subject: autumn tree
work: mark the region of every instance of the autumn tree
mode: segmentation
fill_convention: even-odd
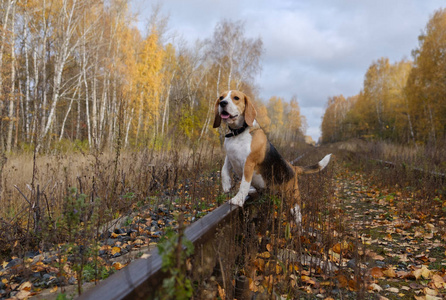
[[[216,25],[212,39],[208,41],[209,54],[214,64],[218,65],[219,71],[218,77],[222,79],[226,79],[226,84],[217,83],[218,88],[227,90],[234,89],[239,89],[243,81],[246,82],[251,82],[260,70],[260,58],[263,51],[263,41],[259,38],[249,38],[245,36],[244,23],[241,21],[232,22],[228,20],[223,20]]]
[[[149,145],[154,141],[184,138],[186,142],[208,140],[215,143],[219,137],[211,127],[214,101],[219,93],[226,88],[242,88],[255,100],[254,78],[260,69],[260,60],[263,49],[261,40],[245,37],[243,22],[222,21],[217,25],[213,37],[199,41],[190,47],[180,40],[165,35],[168,19],[160,15],[159,7],[152,8],[153,13],[147,24],[147,31],[141,32],[136,25],[136,17],[129,8],[130,0],[101,1],[97,0],[9,0],[0,2],[0,147],[2,151],[12,151],[16,148],[45,150],[69,148],[72,141],[78,146],[97,150],[110,149],[122,138],[124,146]],[[221,47],[221,38],[229,42],[230,47]]]
[[[424,31],[419,37],[419,47],[413,51],[414,60],[414,64],[409,77],[406,90],[408,101],[409,110],[412,116],[413,125],[416,139],[422,141],[434,143],[439,139],[446,139],[446,54],[446,9],[438,9],[430,19]]]

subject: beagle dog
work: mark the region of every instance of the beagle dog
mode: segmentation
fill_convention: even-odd
[[[283,158],[268,140],[264,132],[256,121],[256,111],[248,96],[239,91],[232,90],[222,93],[215,103],[215,118],[213,127],[218,128],[222,121],[227,124],[230,131],[225,137],[224,146],[226,153],[224,164],[221,173],[223,192],[228,193],[232,186],[230,173],[231,169],[241,180],[239,191],[229,202],[234,205],[242,207],[248,194],[267,188],[279,191],[284,191],[287,198],[292,200],[295,205],[290,211],[298,225],[301,221],[300,200],[297,177],[298,175],[318,172],[326,167],[330,160],[331,154],[326,155],[320,162],[314,165],[305,167],[293,166]]]

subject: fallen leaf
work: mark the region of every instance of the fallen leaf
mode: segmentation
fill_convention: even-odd
[[[26,290],[22,290],[18,292],[15,296],[16,298],[21,300],[22,299],[26,299],[30,296],[31,292]]]
[[[267,251],[271,252],[273,249],[272,245],[271,244],[267,244],[266,247]]]
[[[369,290],[378,291],[376,292],[380,292],[384,289],[382,287],[375,283],[373,283],[369,285],[368,288]]]
[[[385,276],[391,278],[395,278],[396,276],[394,268],[390,268],[386,269],[382,271]]]
[[[344,275],[340,274],[341,275],[337,275],[336,277],[339,283],[339,287],[344,288],[348,286],[348,280]]]
[[[21,290],[30,291],[32,287],[32,283],[28,281],[23,283],[19,286],[19,288],[17,289]]]
[[[358,287],[359,285],[357,280],[349,280],[348,282],[348,286],[350,291],[357,291],[358,289]]]
[[[271,256],[271,254],[267,251],[264,252],[259,254],[256,256],[263,258],[270,258]]]
[[[389,287],[391,288],[388,288],[385,290],[393,293],[399,293],[399,289],[394,287]]]
[[[122,264],[118,262],[114,262],[112,265],[115,270],[119,270],[123,268],[125,266],[123,265]]]
[[[221,299],[226,299],[226,296],[225,291],[218,283],[218,294]]]
[[[423,265],[421,269],[422,271],[421,276],[426,279],[428,279],[432,277],[432,271],[430,271],[427,267]]]
[[[254,265],[257,269],[258,270],[262,272],[264,272],[265,268],[265,261],[261,258],[256,258],[254,261]]]
[[[432,283],[435,288],[446,288],[446,285],[444,279],[439,275],[436,274],[432,276]]]
[[[370,270],[370,272],[372,277],[376,279],[383,277],[384,277],[384,274],[381,268],[379,267],[375,267]]]
[[[433,296],[437,296],[438,295],[438,291],[425,287],[427,288],[424,288],[423,292],[427,295]]]
[[[413,274],[417,280],[421,278],[422,276],[425,279],[429,279],[432,275],[432,271],[430,271],[427,267],[423,265],[421,269],[417,269],[413,271]]]
[[[111,253],[111,255],[115,255],[116,253],[120,253],[121,252],[121,248],[117,247],[113,247]]]

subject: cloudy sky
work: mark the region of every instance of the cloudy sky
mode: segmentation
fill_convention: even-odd
[[[320,124],[328,97],[336,95],[352,96],[358,94],[362,87],[364,75],[371,63],[382,57],[388,57],[392,63],[403,59],[412,59],[410,52],[418,46],[418,38],[435,10],[446,7],[445,0],[278,0],[161,0],[163,14],[169,15],[169,31],[180,35],[188,42],[211,37],[216,24],[223,19],[235,21],[241,20],[245,21],[245,34],[249,37],[262,37],[265,50],[262,61],[262,71],[256,80],[262,100],[267,100],[272,96],[279,96],[288,101],[293,95],[297,95],[302,114],[306,116],[308,123],[307,134],[317,141],[320,135]],[[149,15],[154,1],[141,0],[138,6],[142,16]]]

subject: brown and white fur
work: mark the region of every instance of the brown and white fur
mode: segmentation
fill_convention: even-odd
[[[320,162],[314,165],[305,167],[293,166],[283,158],[268,140],[264,132],[256,121],[256,111],[248,96],[239,91],[233,90],[222,93],[215,103],[215,118],[213,127],[218,128],[223,120],[232,132],[236,132],[245,126],[245,130],[238,134],[225,138],[224,147],[227,152],[221,174],[223,191],[228,194],[232,186],[230,173],[230,169],[242,180],[238,192],[229,202],[234,205],[243,206],[245,200],[249,193],[267,188],[285,192],[288,199],[293,200],[294,207],[290,210],[297,224],[301,222],[300,201],[300,196],[297,179],[298,175],[318,172],[326,167],[330,160],[331,154],[326,155]]]

